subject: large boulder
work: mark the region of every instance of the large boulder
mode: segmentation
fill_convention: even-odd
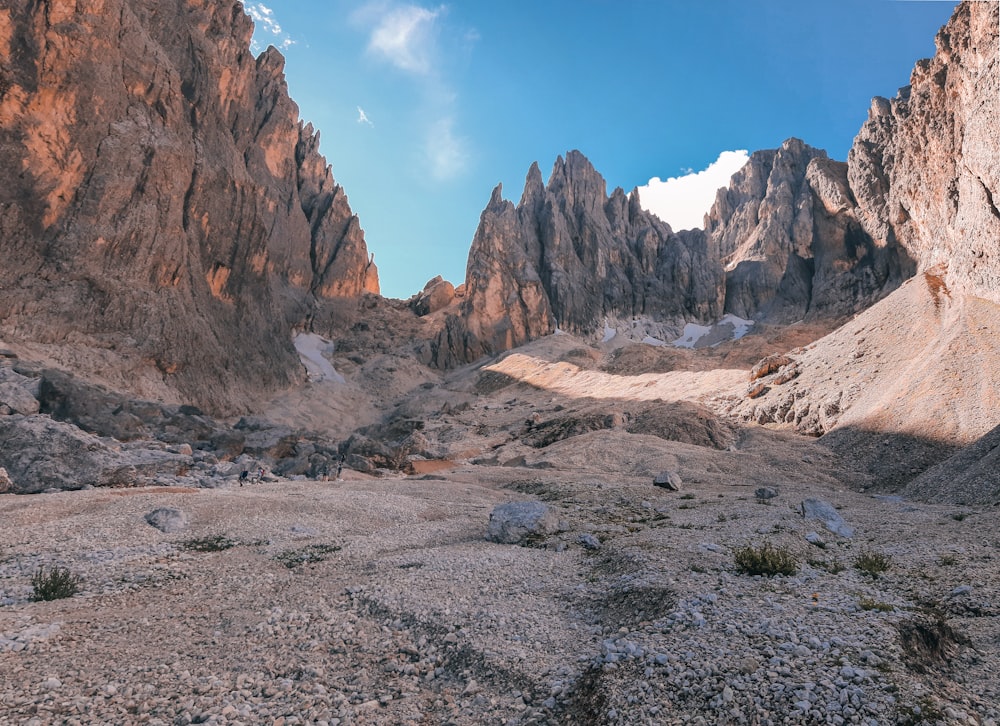
[[[538,501],[518,501],[496,506],[490,516],[486,539],[495,542],[506,544],[529,544],[558,531],[558,519],[550,507]]]
[[[800,504],[800,512],[805,519],[818,521],[827,529],[833,533],[846,538],[852,538],[854,533],[853,528],[846,524],[842,517],[832,505],[822,500],[814,498],[807,498]]]
[[[113,441],[87,433],[68,423],[55,421],[44,415],[11,415],[0,417],[0,465],[8,471],[15,493],[36,493],[51,489],[77,489],[102,486],[127,487],[151,483],[157,473],[175,474],[190,463],[190,458],[154,449],[122,449]]]
[[[0,415],[15,413],[28,415],[39,412],[39,401],[23,386],[13,382],[0,382]]]
[[[149,512],[144,518],[147,523],[157,529],[165,533],[174,533],[184,530],[188,525],[188,516],[181,510],[170,507],[162,507]]]

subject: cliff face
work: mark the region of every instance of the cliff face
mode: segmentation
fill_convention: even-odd
[[[640,208],[637,193],[627,197],[620,188],[607,196],[605,181],[581,153],[574,151],[556,161],[548,184],[544,186],[537,163],[530,168],[519,205],[503,200],[498,186],[483,214],[470,251],[466,279],[466,293],[459,315],[447,318],[445,329],[433,346],[432,360],[444,367],[502,351],[554,331],[556,327],[576,333],[592,333],[608,319],[644,316],[675,323],[721,315],[723,286],[722,267],[710,261],[704,236],[699,232],[675,235],[667,224]]]
[[[856,202],[848,183],[847,164],[828,159],[826,153],[790,138],[778,150],[758,151],[732,179],[729,188],[719,190],[715,203],[705,219],[712,253],[726,268],[726,311],[744,318],[774,322],[790,322],[809,317],[847,315],[870,305],[913,273],[913,264],[896,244],[879,244],[865,231],[856,214]]]
[[[298,109],[287,95],[281,54],[271,48],[255,60],[248,49],[252,26],[238,2],[198,0],[79,0],[75,2],[13,0],[0,10],[0,168],[6,170],[0,196],[0,336],[56,344],[68,338],[90,349],[133,348],[145,364],[153,364],[182,398],[220,412],[238,409],[251,397],[298,379],[300,365],[290,343],[290,329],[307,320],[314,297],[351,296],[378,290],[377,273],[369,258],[361,229],[318,149],[318,135],[298,121]]]
[[[875,98],[865,122],[849,154],[849,180],[858,203],[860,220],[879,245],[898,244],[912,256],[920,270],[942,272],[948,288],[1000,302],[1000,167],[997,156],[1000,145],[1000,49],[998,45],[998,5],[991,2],[964,2],[937,36],[935,57],[917,63],[909,84],[893,99]]]

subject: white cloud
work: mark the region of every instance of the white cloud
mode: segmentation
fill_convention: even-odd
[[[369,118],[366,113],[362,108],[363,107],[358,106],[357,109],[359,115],[358,116],[357,123],[361,123],[366,124],[374,128],[374,124]]]
[[[418,75],[426,75],[432,72],[436,48],[435,21],[445,11],[443,6],[433,10],[414,5],[402,5],[385,10],[377,16],[368,43],[368,51],[383,58],[401,70]]]
[[[455,178],[465,170],[468,160],[467,141],[455,135],[454,124],[452,117],[446,117],[438,120],[430,126],[426,139],[424,148],[432,177],[440,181],[445,181]]]
[[[263,49],[259,35],[272,36],[272,38],[263,41],[265,45],[274,45],[280,49],[285,50],[296,43],[288,34],[284,32],[274,15],[273,10],[262,3],[245,4],[245,10],[254,22],[255,28],[250,47],[252,52],[259,54]]]
[[[749,158],[746,149],[721,152],[718,159],[702,171],[695,172],[688,168],[682,176],[669,178],[664,181],[657,177],[650,179],[647,185],[638,187],[641,206],[670,224],[674,230],[701,228],[704,223],[704,216],[710,209],[715,200],[717,189],[728,186],[731,177],[745,165]]]
[[[447,22],[448,6],[427,7],[399,0],[372,0],[351,14],[351,22],[367,36],[366,54],[411,77],[419,99],[411,114],[424,142],[411,158],[420,160],[422,173],[437,181],[450,181],[465,172],[469,166],[471,142],[457,131],[456,114],[460,102],[448,73],[478,41],[479,35],[475,29],[457,27]],[[407,110],[399,109],[401,117],[409,115]],[[359,117],[360,124],[368,119]]]

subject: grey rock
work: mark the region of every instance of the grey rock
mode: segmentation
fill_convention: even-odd
[[[116,442],[89,434],[70,424],[53,420],[47,416],[38,414],[30,416],[15,415],[0,417],[0,465],[8,471],[17,493],[36,493],[51,488],[62,490],[83,488],[89,486],[136,486],[158,473],[177,473],[178,469],[189,464],[190,458],[152,448],[121,449]]]
[[[6,469],[1,467],[0,468],[0,493],[6,493],[16,491],[16,486],[10,478]]]
[[[800,511],[803,517],[809,520],[817,520],[832,533],[847,538],[853,537],[854,532],[853,528],[846,524],[843,519],[834,507],[825,501],[813,498],[803,500],[800,506]]]
[[[755,490],[755,497],[760,501],[768,501],[777,497],[778,493],[776,489],[772,487],[760,487]]]
[[[818,533],[814,531],[809,531],[805,536],[806,541],[818,547],[822,548],[826,548],[826,542]]]
[[[0,382],[0,414],[16,413],[25,415],[39,413],[39,402],[28,390],[14,382]]]
[[[491,541],[507,544],[522,544],[536,537],[543,537],[558,531],[558,520],[556,514],[545,504],[533,501],[521,501],[498,505],[491,511],[486,538]]]
[[[658,487],[664,488],[673,491],[678,491],[683,483],[681,477],[676,471],[663,471],[656,475],[653,480],[653,484]]]
[[[601,547],[601,543],[599,539],[590,533],[579,534],[578,541],[585,549],[592,550],[596,550]]]
[[[188,523],[187,515],[179,509],[168,507],[154,509],[145,516],[145,521],[155,528],[165,533],[173,533],[181,531],[187,527]]]

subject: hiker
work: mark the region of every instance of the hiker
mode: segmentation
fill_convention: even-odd
[[[342,481],[342,474],[343,466],[345,459],[345,454],[341,453],[338,462],[337,474],[336,479],[338,481]]]
[[[248,481],[249,477],[249,472],[245,469],[241,471],[239,477],[240,487],[244,486],[244,483]]]

